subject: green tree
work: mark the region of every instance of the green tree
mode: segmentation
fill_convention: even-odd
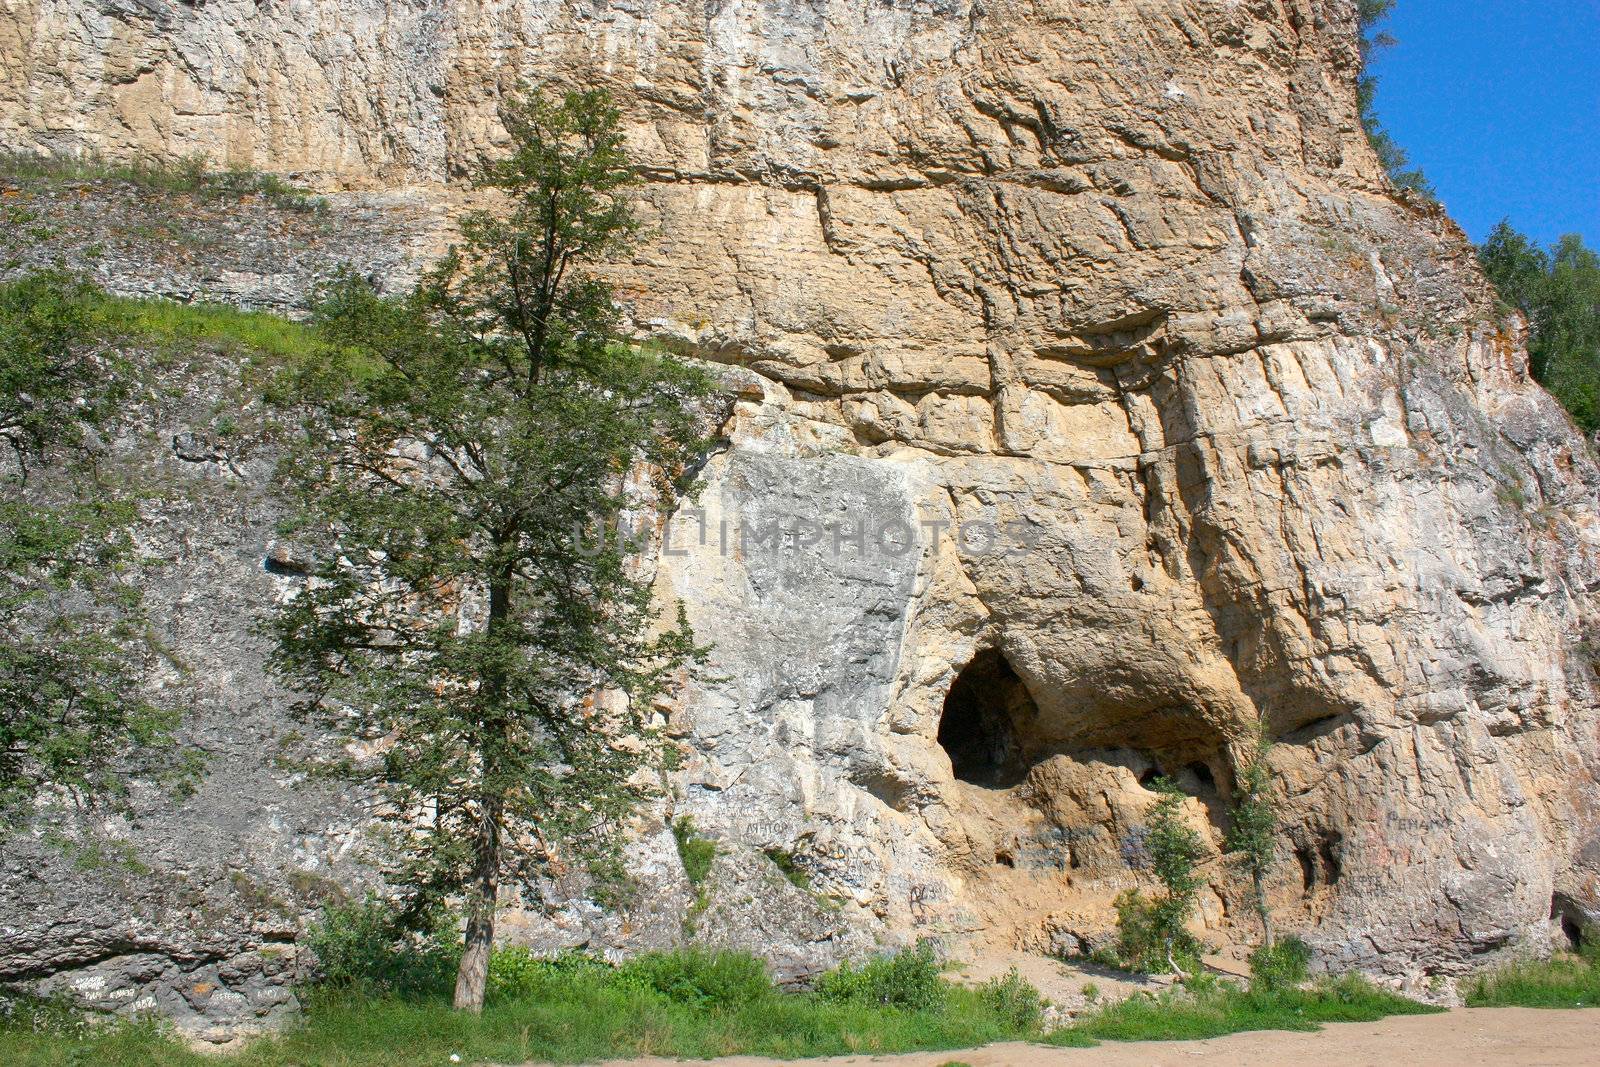
[[[1163,777],[1152,784],[1157,796],[1145,823],[1140,850],[1147,866],[1164,887],[1161,895],[1149,900],[1137,888],[1126,891],[1116,899],[1118,941],[1114,964],[1143,971],[1169,970],[1183,976],[1182,962],[1197,958],[1202,946],[1185,928],[1194,910],[1201,881],[1196,868],[1205,850],[1200,835],[1185,822],[1182,811],[1185,797],[1171,780]]]
[[[1379,28],[1394,10],[1396,0],[1358,0],[1358,23],[1361,35],[1361,56],[1363,72],[1358,82],[1358,102],[1360,119],[1369,141],[1391,181],[1396,187],[1429,199],[1436,198],[1436,191],[1421,169],[1412,167],[1408,153],[1387,131],[1377,113],[1376,103],[1378,80],[1370,71],[1371,60],[1379,52],[1398,43],[1393,36]]]
[[[29,822],[40,800],[54,794],[84,805],[124,805],[130,776],[184,774],[194,769],[172,739],[178,717],[139,696],[151,648],[144,639],[138,593],[129,576],[136,555],[129,528],[138,515],[130,494],[101,473],[97,459],[129,396],[132,372],[108,339],[112,331],[100,290],[68,275],[48,271],[0,285],[0,479],[5,488],[0,503],[0,834]]]
[[[1263,928],[1263,945],[1270,949],[1275,941],[1266,891],[1266,880],[1276,857],[1278,819],[1267,756],[1271,742],[1263,735],[1247,763],[1238,771],[1231,823],[1225,846],[1239,856],[1241,865],[1251,878],[1255,907]]]
[[[1478,249],[1479,260],[1505,306],[1522,312],[1529,324],[1528,348],[1531,374],[1560,401],[1587,434],[1600,430],[1600,257],[1576,234],[1563,236],[1551,249],[1543,249],[1503,220]]]
[[[279,670],[346,734],[377,746],[369,770],[385,803],[397,860],[391,876],[420,900],[461,895],[467,919],[455,1000],[459,1009],[481,1009],[501,883],[536,892],[539,875],[573,862],[604,873],[615,859],[616,832],[650,793],[649,769],[663,753],[653,711],[698,653],[679,605],[676,624],[663,625],[624,544],[597,535],[624,512],[660,516],[674,506],[683,474],[700,450],[711,379],[677,361],[620,344],[611,291],[587,268],[622,245],[634,228],[625,189],[633,179],[614,108],[602,93],[584,92],[553,100],[535,92],[509,101],[502,114],[514,152],[488,168],[482,184],[505,195],[506,214],[474,213],[463,221],[461,242],[409,297],[384,299],[358,278],[341,278],[315,312],[328,357],[295,372],[281,397],[304,421],[280,473],[299,520],[291,528],[312,556],[307,582],[275,618]]]
[[[1164,947],[1168,964],[1175,973],[1183,973],[1175,958],[1175,950],[1188,941],[1186,925],[1193,913],[1201,882],[1197,870],[1198,862],[1205,852],[1200,835],[1190,827],[1183,817],[1182,808],[1185,797],[1171,780],[1163,778],[1154,783],[1158,798],[1146,823],[1146,843],[1152,871],[1164,886],[1164,895],[1154,903],[1153,915],[1155,931]]]

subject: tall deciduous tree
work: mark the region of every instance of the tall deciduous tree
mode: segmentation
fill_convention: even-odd
[[[1545,250],[1502,220],[1478,250],[1480,262],[1505,304],[1524,313],[1530,328],[1528,343],[1531,373],[1566,407],[1578,424],[1590,435],[1600,429],[1600,258],[1577,234],[1564,235],[1555,246]]]
[[[139,598],[128,571],[136,559],[130,527],[137,514],[130,494],[100,475],[101,437],[116,423],[130,394],[131,368],[118,356],[103,296],[95,287],[60,272],[44,272],[0,285],[0,604],[0,834],[29,822],[44,798],[64,795],[79,803],[121,806],[131,776],[189,775],[194,769],[173,741],[177,715],[141,697],[145,660],[154,653],[143,634]]]
[[[481,184],[504,194],[506,211],[473,213],[462,222],[462,242],[409,297],[384,299],[355,277],[340,280],[315,312],[329,358],[294,375],[284,395],[305,420],[280,474],[299,514],[295,529],[312,555],[307,581],[276,618],[281,670],[353,738],[365,739],[399,852],[393,876],[422,896],[461,896],[467,924],[455,998],[458,1009],[481,1008],[501,884],[531,887],[553,864],[614,858],[615,833],[650,792],[647,770],[663,750],[650,719],[697,652],[680,606],[675,625],[658,620],[648,585],[615,536],[602,543],[593,534],[626,512],[663,515],[676,501],[680,477],[700,450],[710,379],[680,362],[620,344],[611,291],[589,269],[634,232],[626,188],[633,180],[614,107],[603,94],[583,91],[555,100],[534,92],[509,101],[502,114],[513,153],[488,168]]]

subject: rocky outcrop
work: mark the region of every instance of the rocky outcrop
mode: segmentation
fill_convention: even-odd
[[[731,448],[708,463],[696,511],[679,514],[656,563],[662,593],[682,597],[715,662],[670,718],[689,753],[671,807],[723,842],[720,893],[756,898],[763,853],[804,871],[811,887],[739,930],[733,906],[698,931],[822,961],[872,936],[1071,950],[1103,938],[1115,893],[1138,880],[1139,830],[1152,771],[1176,775],[1219,848],[1234,767],[1264,722],[1285,796],[1285,850],[1272,890],[1281,922],[1313,940],[1323,964],[1405,978],[1457,975],[1499,952],[1532,949],[1600,914],[1594,623],[1598,475],[1588,448],[1527,372],[1516,324],[1501,324],[1462,234],[1439,209],[1399,198],[1387,187],[1356,120],[1354,4],[1348,0],[1039,0],[1035,2],[493,3],[11,2],[0,17],[0,145],[62,153],[190,155],[295,174],[325,188],[416,196],[446,214],[465,197],[454,183],[503,143],[494,105],[518,81],[606,85],[624,106],[652,236],[613,272],[638,332],[737,370]],[[599,919],[575,902],[555,925],[529,915],[520,937],[621,947],[680,936],[688,897],[663,832],[643,832],[640,869],[656,872],[653,919]],[[233,793],[215,800],[237,831],[299,849],[307,833]],[[1242,889],[1218,857],[1204,911],[1215,937],[1248,922]],[[253,606],[289,575],[225,588]],[[39,972],[43,948],[8,955]],[[196,576],[192,596],[222,595]]]

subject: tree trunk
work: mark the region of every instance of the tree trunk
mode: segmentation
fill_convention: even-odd
[[[1252,871],[1256,906],[1263,926],[1263,947],[1270,949],[1274,943],[1274,935],[1264,882],[1264,872],[1258,867]]]
[[[1180,980],[1187,980],[1190,976],[1176,963],[1173,948],[1175,938],[1169,937],[1165,939],[1165,945],[1167,961],[1172,971],[1178,976]]]
[[[467,918],[463,950],[454,996],[454,1008],[479,1014],[485,1001],[488,968],[493,944],[499,873],[499,855],[500,803],[496,800],[484,802],[474,874],[466,895],[465,907]]]
[[[473,871],[465,893],[466,925],[463,950],[454,997],[455,1009],[479,1014],[484,1002],[493,939],[501,857],[500,839],[505,803],[502,791],[506,788],[500,772],[506,735],[499,703],[505,690],[505,678],[493,671],[483,679],[480,691],[483,701],[484,717],[478,739],[480,762],[479,818]],[[509,616],[511,577],[508,565],[491,579],[486,634],[492,638]],[[503,551],[507,538],[495,537],[496,552]]]

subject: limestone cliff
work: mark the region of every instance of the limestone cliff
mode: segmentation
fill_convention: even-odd
[[[1392,194],[1356,121],[1354,0],[731,0],[618,3],[211,0],[0,0],[0,147],[115,157],[207,155],[419,210],[414,232],[442,232],[465,175],[503,143],[495,101],[520,81],[605,85],[624,104],[653,236],[614,272],[638,332],[740,370],[731,448],[707,464],[698,513],[680,515],[657,569],[662,592],[683,597],[717,668],[671,712],[690,755],[672,805],[724,842],[711,934],[756,942],[796,969],[876,935],[1073,950],[1104,936],[1112,897],[1139,876],[1130,864],[1153,770],[1178,776],[1219,843],[1234,763],[1264,719],[1287,798],[1285,851],[1273,892],[1282,924],[1303,931],[1326,965],[1406,977],[1458,975],[1493,953],[1544,944],[1552,924],[1600,917],[1599,725],[1591,628],[1600,571],[1595,462],[1558,407],[1529,378],[1515,325],[1501,325],[1465,238],[1440,210]],[[243,752],[252,792],[213,796],[224,827],[276,868],[329,869],[360,817],[342,811],[343,839],[274,814],[308,804],[260,752]],[[83,927],[84,952],[52,952],[24,884],[0,960],[10,973],[93,972],[122,951],[225,968],[251,941],[188,957],[181,930],[130,939],[114,907]],[[687,895],[658,821],[637,850],[654,895],[638,917],[604,921],[574,903],[553,926],[530,917],[521,937],[624,947],[676,938]],[[231,565],[258,605],[286,578],[259,573],[268,532],[259,519],[237,536]],[[1249,928],[1243,889],[1218,859],[1204,911],[1210,929]],[[843,909],[813,908],[761,855],[782,849]],[[1027,552],[957,536],[956,525],[1025,531]],[[862,526],[913,530],[909,552],[849,540]],[[777,518],[791,531],[752,547],[736,531]],[[259,648],[238,655],[239,677],[259,686]],[[192,855],[172,861],[217,881],[226,868]],[[302,295],[310,274],[287,269],[273,284]],[[133,267],[124,273],[161,292],[165,275]],[[225,271],[230,297],[251,301],[251,285]],[[227,734],[225,693],[205,721]],[[199,574],[188,596],[223,597]]]

